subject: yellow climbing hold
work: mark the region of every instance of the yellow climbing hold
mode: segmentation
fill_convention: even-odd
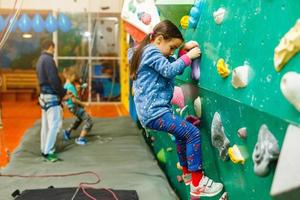
[[[182,167],[178,161],[176,165],[178,170],[182,170]]]
[[[298,19],[296,23],[284,36],[280,41],[279,45],[275,48],[274,57],[274,62],[275,70],[278,72],[283,68],[285,64],[289,62],[289,61],[296,53],[300,51],[300,19]]]
[[[161,149],[157,154],[157,159],[162,163],[166,164],[167,160],[166,158],[166,154],[164,149]]]
[[[245,160],[245,159],[242,154],[240,150],[237,145],[233,145],[233,147],[228,148],[228,154],[230,159],[233,163],[237,164],[239,163],[244,164]]]
[[[190,16],[186,15],[182,17],[180,21],[181,26],[184,30],[185,29],[188,27],[189,20],[189,17]]]
[[[222,58],[218,60],[217,63],[217,69],[218,73],[222,78],[226,78],[230,73],[230,71],[227,64],[225,62],[223,58]]]

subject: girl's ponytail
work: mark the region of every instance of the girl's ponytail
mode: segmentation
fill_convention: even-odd
[[[130,75],[131,79],[136,80],[137,76],[137,72],[140,62],[141,57],[143,52],[143,48],[148,44],[150,43],[152,33],[151,35],[151,33],[147,35],[139,45],[137,49],[134,50],[134,52],[133,56],[131,60],[130,71]]]

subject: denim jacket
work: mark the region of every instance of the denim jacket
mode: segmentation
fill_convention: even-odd
[[[176,75],[182,74],[186,66],[190,65],[190,59],[185,55],[176,60],[172,57],[174,62],[164,56],[158,48],[151,44],[144,47],[139,67],[137,71],[137,79],[133,82],[134,96],[134,100],[137,112],[138,117],[141,123],[145,127],[151,121],[159,117],[167,112],[172,112],[171,105],[170,101],[171,101],[173,95],[174,85],[174,80],[173,80]],[[130,62],[133,55],[133,49],[129,49],[128,54],[128,58]]]

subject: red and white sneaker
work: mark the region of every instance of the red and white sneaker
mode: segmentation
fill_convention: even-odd
[[[185,184],[186,185],[190,185],[192,181],[192,178],[191,173],[186,173],[188,174],[183,174],[182,177]]]
[[[190,187],[190,195],[193,197],[198,197],[205,196],[210,197],[214,196],[218,194],[222,191],[223,187],[223,184],[221,183],[214,182],[214,181],[206,176],[203,176],[201,180],[200,181],[199,185],[196,188],[191,182]]]

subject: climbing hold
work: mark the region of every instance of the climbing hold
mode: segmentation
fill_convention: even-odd
[[[172,147],[168,147],[166,150],[168,152],[170,152],[174,149]]]
[[[237,134],[239,135],[237,136],[243,139],[245,139],[247,136],[247,131],[246,127],[244,127],[239,129],[238,128]]]
[[[188,106],[187,104],[185,107],[181,109],[180,114],[181,117],[186,117],[184,116],[188,115],[189,111]]]
[[[268,174],[269,170],[269,163],[277,159],[279,155],[279,147],[276,139],[265,124],[263,124],[260,128],[258,136],[258,139],[253,152],[252,157],[252,158],[254,162],[254,171],[256,175],[261,176],[265,176]]]
[[[191,200],[200,200],[200,198],[198,197],[192,196],[191,194],[190,199]]]
[[[143,22],[145,25],[149,25],[151,22],[151,15],[145,12],[141,12],[137,14],[139,20]]]
[[[225,8],[219,8],[217,11],[213,12],[214,20],[216,23],[217,24],[221,24],[224,19],[224,17],[226,13],[226,12]]]
[[[153,135],[151,138],[151,141],[155,141],[155,137]]]
[[[203,5],[203,1],[201,0],[196,0],[196,3],[195,1],[194,5],[191,9],[189,14],[190,18],[189,16],[189,21],[188,26],[191,28],[196,28],[197,25],[200,17]]]
[[[198,81],[200,77],[200,65],[202,54],[199,55],[201,56],[197,58],[192,60],[191,65],[191,70],[192,68],[191,74],[191,78],[194,80]],[[188,43],[191,43],[196,46],[199,47],[199,44],[195,41],[191,41]],[[184,50],[179,50],[184,54],[188,52]]]
[[[189,20],[189,16],[187,15],[186,15],[182,17],[180,21],[181,26],[183,29],[187,29],[188,27]]]
[[[178,170],[182,170],[182,167],[178,161],[176,165],[176,166]]]
[[[219,200],[227,200],[228,199],[228,195],[227,192],[224,192]]]
[[[191,123],[195,126],[198,127],[200,124],[200,119],[192,115],[188,115],[186,118],[187,121]]]
[[[198,19],[200,15],[200,12],[198,7],[193,6],[190,11],[190,16],[195,17],[193,18]]]
[[[157,158],[160,162],[165,164],[166,162],[166,154],[164,149],[161,149],[157,154]]]
[[[223,78],[226,78],[230,73],[230,71],[227,64],[225,62],[223,58],[222,58],[218,60],[217,63],[217,71],[219,75]]]
[[[275,69],[278,73],[288,61],[300,50],[300,19],[298,19],[296,23],[284,36],[280,41],[279,45],[275,48],[274,59],[274,63]]]
[[[237,164],[239,163],[244,164],[245,160],[245,159],[242,154],[240,150],[237,145],[233,145],[233,147],[229,147],[228,150],[228,154],[230,159],[233,163]]]
[[[174,89],[173,96],[171,102],[172,104],[176,105],[180,108],[182,108],[180,109],[184,108],[184,104],[185,105],[183,92],[181,87],[175,86]]]
[[[218,149],[219,150],[219,154],[221,158],[221,159],[225,161],[227,158],[227,150],[229,147],[230,142],[228,138],[226,137],[222,123],[220,115],[218,112],[215,112],[212,123],[211,128],[211,137],[212,145]]]
[[[178,175],[176,177],[178,182],[181,183],[179,182],[183,182],[183,180],[182,176]]]
[[[175,141],[176,139],[172,134],[168,133],[172,141]]]
[[[280,85],[281,91],[286,99],[300,112],[300,74],[299,74],[295,72],[288,72],[282,77]]]
[[[203,54],[200,54],[200,57],[193,60],[192,61],[191,66],[192,70],[191,77],[192,79],[198,81],[200,77],[200,69],[201,55]]]
[[[251,68],[247,65],[243,65],[238,67],[233,70],[232,81],[231,81],[234,88],[239,88],[246,87],[248,85],[249,73],[249,68]]]
[[[181,109],[180,108],[176,108],[175,111],[179,116],[180,114]]]
[[[192,28],[196,28],[197,24],[198,21],[194,18],[193,17],[189,17],[188,27]]]
[[[200,99],[199,95],[194,101],[194,109],[197,117],[200,118],[202,114],[201,97]]]

